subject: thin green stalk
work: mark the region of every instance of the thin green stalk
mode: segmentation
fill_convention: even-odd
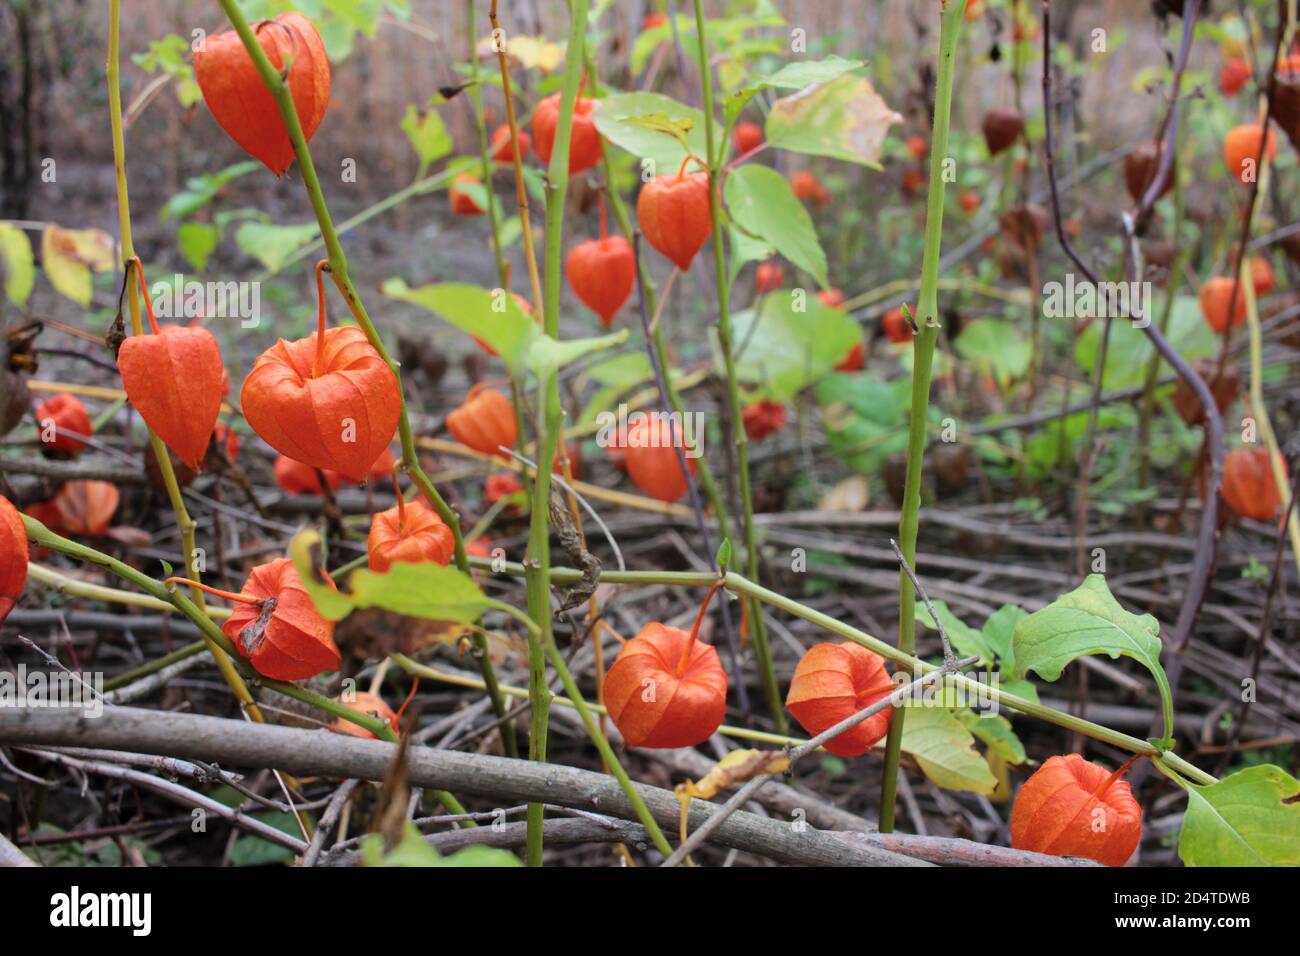
[[[468,91],[473,107],[480,161],[481,177],[487,196],[487,210],[497,270],[504,289],[509,290],[509,265],[506,259],[500,238],[499,211],[491,184],[492,176],[492,162],[488,151],[489,147],[484,114],[479,59],[475,47],[477,43],[477,4],[472,1],[469,5],[468,22],[470,45],[470,85]]]
[[[549,579],[551,468],[560,437],[563,415],[556,372],[538,382],[537,462],[525,563],[528,614],[537,627],[537,634],[530,630],[530,759],[545,761],[550,694],[546,684],[545,649],[552,641],[552,603]],[[543,322],[545,332],[554,339],[559,337],[558,315],[560,298],[564,207],[568,188],[572,117],[579,89],[586,28],[587,4],[578,2],[570,11],[570,28],[557,129],[547,175],[545,222],[545,272]],[[528,804],[526,862],[531,866],[542,865],[544,808],[540,802]]]
[[[400,402],[399,431],[403,467],[421,493],[453,533],[456,565],[465,572],[469,568],[459,518],[441,496],[420,464],[411,426],[405,394],[402,390],[399,366],[392,358],[360,299],[349,273],[346,258],[328,208],[287,82],[270,62],[235,0],[220,0],[223,9],[251,57],[266,87],[276,102],[289,137],[326,247],[332,277],[367,339],[396,378]],[[497,683],[489,655],[483,653],[480,662],[489,688]],[[494,707],[505,707],[498,693],[493,699]]]
[[[759,580],[759,555],[757,546],[748,458],[748,441],[743,422],[742,405],[733,352],[733,335],[729,305],[729,291],[718,196],[720,150],[716,149],[713,110],[713,92],[702,0],[693,0],[698,41],[709,183],[709,197],[713,226],[713,252],[719,311],[718,324],[719,343],[723,356],[733,440],[737,453],[738,481],[743,509],[745,550],[748,576],[755,581]],[[761,609],[751,603],[747,617],[757,665],[774,721],[779,731],[784,733],[787,725]]]
[[[471,1],[469,8],[470,61],[472,69],[470,93],[475,121],[481,168],[481,176],[487,196],[487,211],[498,274],[504,290],[509,291],[509,265],[506,259],[500,235],[500,218],[498,206],[492,187],[492,168],[485,122],[477,52],[474,48],[477,41],[477,5]],[[494,713],[498,719],[504,718],[508,711],[504,696],[500,692],[494,668],[490,658],[487,638],[482,631],[476,630],[472,637],[478,657],[480,669],[492,700]],[[514,757],[518,755],[517,733],[514,720],[501,723],[501,731],[504,749],[508,756]],[[518,384],[512,381],[512,403],[517,423],[518,442],[523,442],[525,434],[523,416]]]
[[[125,142],[120,93],[119,64],[119,40],[120,0],[110,0],[108,49],[106,67],[115,173],[121,249],[133,336],[144,334],[137,280],[143,284],[143,275],[133,276],[136,257],[134,249],[126,168]],[[146,424],[152,448],[180,534],[187,576],[196,581],[201,580],[197,564],[196,525],[188,512],[171,462],[170,451]],[[224,680],[253,720],[263,722],[261,713],[230,659],[209,641],[208,648]],[[201,608],[203,602],[203,593],[196,588],[193,593]]]
[[[899,545],[909,564],[915,569],[919,519],[921,475],[926,444],[932,362],[939,330],[937,294],[945,187],[943,169],[947,156],[954,70],[954,55],[967,0],[946,0],[941,15],[940,56],[930,154],[930,171],[921,283],[918,302],[919,332],[914,341],[913,377],[905,489],[899,531]],[[893,831],[896,788],[905,710],[899,709],[892,720],[887,739],[879,821],[881,832]],[[899,632],[898,649],[910,658],[915,648],[915,593],[910,578],[900,568]],[[902,669],[910,678],[915,675],[910,665],[902,663]]]
[[[1191,255],[1190,243],[1186,248],[1180,240],[1185,209],[1182,177],[1178,173],[1177,157],[1181,131],[1180,114],[1176,111],[1173,118],[1175,167],[1173,171],[1174,210],[1171,233],[1176,251],[1167,279],[1166,298],[1158,326],[1162,334],[1167,333],[1177,292],[1181,284],[1183,270]],[[1138,487],[1143,490],[1149,485],[1151,466],[1150,433],[1156,398],[1156,384],[1162,359],[1158,352],[1153,349],[1145,371],[1143,399],[1140,410],[1137,447],[1139,456],[1138,471]],[[1137,505],[1136,519],[1138,530],[1145,528],[1147,522],[1148,502],[1144,500]]]
[[[112,691],[158,672],[171,665],[201,653],[207,648],[206,640],[199,640],[179,648],[170,653],[149,661],[142,665],[105,681],[104,686],[105,691]]]

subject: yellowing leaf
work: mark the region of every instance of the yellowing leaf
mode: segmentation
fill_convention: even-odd
[[[778,751],[764,751],[753,749],[731,751],[720,761],[697,783],[690,780],[676,786],[673,791],[681,803],[680,838],[684,843],[687,838],[688,809],[692,798],[710,799],[719,792],[746,782],[762,774],[784,772],[789,766],[788,754]]]
[[[684,802],[691,798],[710,799],[723,790],[729,789],[764,773],[781,773],[789,767],[789,760],[784,752],[748,749],[733,751],[716,764],[697,784],[689,780],[675,787],[675,794]]]
[[[866,79],[847,73],[830,82],[811,86],[776,101],[767,119],[765,134],[769,145],[809,154],[826,156],[877,168],[888,128],[902,120],[902,116],[889,107]]]
[[[33,254],[31,244],[24,231],[10,224],[0,224],[0,266],[3,270],[5,293],[10,301],[20,306],[25,303],[32,289],[34,281]]]
[[[114,239],[99,229],[70,230],[48,223],[42,235],[42,262],[46,273],[56,291],[84,306],[89,306],[92,291],[91,272],[108,272],[114,265]]]

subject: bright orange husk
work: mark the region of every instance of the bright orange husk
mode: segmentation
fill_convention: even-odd
[[[151,332],[127,338],[120,347],[117,362],[127,397],[153,432],[193,471],[199,470],[212,436],[227,388],[228,381],[219,346],[211,332],[200,326],[158,326],[140,260],[136,257],[130,267],[135,270],[143,297]]]
[[[517,424],[510,401],[501,393],[491,389],[481,389],[476,386],[468,395],[466,402],[448,414],[446,420],[447,429],[458,442],[484,454],[505,457],[498,447],[512,448],[516,438]]]
[[[591,168],[602,158],[603,150],[600,135],[591,114],[595,104],[594,100],[578,96],[575,101],[572,119],[568,170],[570,177]],[[534,150],[544,163],[549,164],[555,140],[561,103],[561,93],[557,92],[541,100],[534,111],[531,124]]]
[[[319,303],[317,335],[289,342],[282,339],[257,358],[240,392],[242,408],[249,426],[276,451],[313,467],[332,469],[352,481],[361,482],[396,434],[402,401],[395,375],[358,327],[326,328],[322,262],[316,267]]]
[[[208,37],[193,56],[195,75],[205,102],[216,121],[234,141],[278,176],[283,174],[295,157],[281,114],[236,31],[230,30]],[[292,61],[287,82],[305,138],[309,143],[323,119],[330,99],[330,67],[323,43],[312,21],[296,11],[254,25],[255,34],[272,65],[282,71],[286,60]]]
[[[37,405],[35,413],[41,433],[42,451],[71,455],[76,455],[86,447],[85,443],[71,435],[91,436],[92,425],[88,412],[79,398],[69,393],[58,393]],[[51,440],[47,442],[43,439],[48,422],[53,424],[55,432]]]
[[[885,668],[881,657],[857,644],[849,642],[833,643],[814,644],[802,657],[791,680],[786,706],[808,733],[815,736],[889,695],[896,686]],[[828,741],[824,746],[831,753],[846,757],[862,755],[887,734],[892,718],[893,708],[889,707]]]
[[[273,597],[276,603],[262,629],[255,627],[264,608],[262,604],[237,603],[222,628],[234,644],[237,651],[260,673],[272,679],[289,681],[306,679],[339,668],[341,657],[333,638],[334,624],[320,617],[291,561],[280,558],[254,568],[241,590],[242,594],[260,601]]]
[[[646,241],[683,271],[688,270],[694,257],[712,234],[713,225],[709,199],[708,175],[702,172],[684,175],[684,165],[676,175],[654,177],[644,184],[637,198],[637,216]]]
[[[608,236],[604,202],[602,196],[600,210],[600,238],[579,243],[572,248],[566,259],[566,273],[568,281],[575,294],[586,306],[599,315],[602,323],[608,329],[614,317],[630,296],[635,283],[635,260],[631,244],[622,236]]]
[[[370,570],[384,574],[396,562],[417,563],[432,562],[446,567],[454,555],[454,539],[452,531],[424,501],[405,503],[399,494],[399,502],[394,507],[375,514],[372,520],[367,542]]]
[[[19,512],[7,498],[0,496],[0,624],[5,619],[23,593],[28,572],[29,546],[25,528]]]
[[[1270,453],[1266,448],[1239,448],[1228,452],[1225,457],[1222,492],[1224,501],[1233,512],[1241,516],[1260,521],[1272,521],[1284,503],[1273,474]]]
[[[363,714],[382,720],[396,730],[397,717],[391,707],[378,696],[367,692],[356,692],[350,701],[338,698],[339,702]],[[340,717],[331,725],[330,730],[334,732],[366,739],[377,739],[373,733],[357,724]]]
[[[784,405],[778,402],[763,400],[746,405],[742,411],[742,417],[747,436],[754,441],[759,441],[784,428],[787,422],[787,413]]]
[[[623,461],[634,484],[644,493],[665,502],[675,502],[688,491],[687,480],[683,474],[676,447],[681,441],[680,429],[657,417],[652,423],[650,419],[641,419],[629,427],[623,442]],[[687,468],[691,475],[697,474],[697,459],[687,456]]]
[[[903,314],[902,307],[897,307],[886,312],[882,320],[883,329],[890,340],[897,344],[911,342],[914,337],[913,331]]]
[[[761,294],[773,292],[781,287],[785,277],[783,268],[776,262],[765,262],[757,265],[755,275],[757,291]]]
[[[1073,856],[1091,859],[1109,866],[1122,866],[1130,858],[1140,841],[1142,813],[1127,783],[1101,766],[1074,753],[1050,758],[1022,786],[1016,798],[1011,817],[1011,840],[1013,848],[1061,856]]]
[[[277,485],[289,494],[318,495],[324,493],[317,469],[283,455],[278,455],[274,463],[274,475]],[[343,477],[333,470],[322,470],[325,475],[326,482],[331,490],[336,490],[343,482]]]
[[[609,714],[629,747],[670,748],[692,746],[708,739],[722,723],[725,713],[727,678],[714,647],[695,640],[685,631],[652,621],[624,645],[605,678],[603,698]]]

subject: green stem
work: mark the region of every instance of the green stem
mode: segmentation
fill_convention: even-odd
[[[552,643],[552,603],[550,587],[550,527],[551,465],[558,445],[563,417],[557,375],[554,371],[538,382],[537,462],[525,563],[528,613],[538,629],[529,633],[530,669],[530,759],[545,761],[550,694],[546,681],[545,649]],[[582,54],[585,43],[587,4],[571,4],[566,60],[557,129],[547,174],[545,222],[545,273],[543,319],[545,334],[557,339],[563,245],[563,218],[568,186],[572,118],[581,80]],[[542,865],[544,805],[537,802],[528,804],[526,862],[531,866]]]
[[[202,653],[207,646],[206,640],[200,640],[179,648],[161,657],[151,660],[132,670],[125,672],[105,681],[104,687],[105,691],[113,691],[162,670],[170,665]]]
[[[350,311],[370,343],[395,376],[400,401],[399,432],[403,467],[422,494],[453,533],[456,564],[463,571],[469,570],[459,518],[440,495],[419,462],[405,396],[401,386],[400,368],[392,358],[360,299],[349,273],[346,259],[328,208],[287,82],[270,62],[235,0],[220,0],[221,5],[233,27],[241,39],[266,87],[276,102],[289,137],[326,247],[331,274]],[[484,653],[479,660],[489,687],[495,684],[495,675],[488,681],[487,676],[492,667],[490,657]],[[498,694],[493,700],[494,707],[504,707],[504,702]]]
[[[709,199],[712,218],[715,282],[718,292],[718,336],[724,362],[732,436],[737,456],[738,482],[742,501],[747,572],[751,580],[758,581],[760,560],[757,546],[748,458],[748,442],[743,422],[742,405],[733,352],[733,335],[729,305],[729,290],[718,195],[720,150],[716,149],[713,110],[713,92],[702,0],[693,0],[698,42],[709,179]],[[784,733],[787,725],[781,695],[773,665],[761,608],[751,602],[747,616],[757,665],[774,721],[779,731]]]
[[[955,50],[967,0],[953,0],[945,3],[941,17],[940,56],[932,134],[930,142],[930,172],[921,282],[917,317],[920,328],[914,342],[913,380],[905,488],[899,532],[900,547],[910,565],[916,569],[916,545],[919,522],[921,476],[926,445],[932,362],[939,330],[937,294],[945,187],[943,172],[948,153],[949,126],[953,87]],[[894,824],[895,796],[905,712],[902,708],[894,716],[887,739],[879,821],[881,832],[891,832]],[[915,593],[909,577],[900,568],[899,632],[898,649],[910,657],[915,647]],[[907,676],[916,676],[910,665],[902,665]]]
[[[142,272],[134,276],[136,254],[134,249],[126,168],[125,141],[120,92],[119,42],[120,0],[110,0],[108,49],[106,67],[121,249],[133,336],[143,334],[139,288],[144,281]],[[146,425],[151,445],[177,524],[183,549],[182,562],[191,580],[200,581],[197,563],[196,525],[187,510],[172,464],[169,449]],[[255,722],[264,722],[261,713],[230,659],[209,641],[208,648],[225,682]],[[195,588],[193,594],[201,607],[203,603],[202,592]]]

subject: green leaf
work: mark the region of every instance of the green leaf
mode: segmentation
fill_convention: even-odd
[[[561,368],[592,352],[610,348],[626,341],[629,334],[627,328],[618,332],[602,336],[577,339],[556,340],[545,334],[540,334],[530,343],[526,360],[528,368],[543,381]]]
[[[179,248],[187,260],[196,271],[203,271],[210,257],[217,247],[221,231],[213,224],[194,222],[186,222],[179,227],[177,236]]]
[[[765,138],[772,146],[803,153],[830,157],[879,169],[879,160],[889,128],[902,120],[902,116],[890,108],[865,78],[847,74],[830,82],[778,99],[773,105],[766,122]]]
[[[632,351],[625,354],[612,356],[593,363],[584,369],[585,376],[603,385],[615,385],[626,388],[648,381],[653,377],[653,367],[647,354],[642,351]]]
[[[1013,671],[1015,666],[1014,643],[1014,630],[1019,621],[1028,616],[1028,612],[1015,605],[1005,605],[986,619],[981,632],[985,644],[993,652],[1000,663],[1001,669],[1009,673]]]
[[[1103,385],[1107,390],[1123,388],[1143,383],[1148,365],[1154,349],[1145,333],[1127,320],[1113,321]],[[1166,337],[1171,345],[1188,361],[1217,356],[1221,342],[1204,320],[1197,299],[1193,296],[1177,296],[1174,301]],[[1091,375],[1099,351],[1102,322],[1093,321],[1079,336],[1075,349],[1075,356],[1081,367]]]
[[[1186,866],[1300,866],[1300,781],[1275,765],[1261,765],[1236,772],[1214,784],[1206,786],[1185,784],[1189,801],[1180,836],[1178,853]]]
[[[457,328],[487,343],[500,355],[513,375],[523,370],[532,343],[543,335],[536,321],[525,314],[511,296],[500,290],[490,290],[468,284],[454,283],[428,285],[412,289],[401,278],[390,278],[382,284],[381,291],[387,297],[416,305],[428,310]]]
[[[0,223],[0,265],[3,269],[5,293],[8,299],[16,305],[21,306],[25,304],[33,288],[35,275],[34,258],[31,242],[23,230],[13,225]]]
[[[160,212],[160,220],[165,222],[170,218],[183,219],[192,215],[212,202],[222,187],[235,179],[261,168],[261,164],[251,160],[232,165],[214,174],[205,174],[187,179],[185,189],[171,197]]]
[[[887,457],[906,448],[906,407],[891,384],[861,375],[833,374],[818,383],[815,394],[823,413],[823,422],[832,452],[841,460],[862,474],[874,476]]]
[[[430,110],[423,113],[414,105],[409,105],[400,123],[400,127],[406,134],[419,159],[419,169],[416,178],[421,178],[431,164],[451,153],[454,148],[454,142],[437,110]]]
[[[318,611],[328,620],[340,620],[356,609],[379,608],[407,616],[462,623],[473,623],[496,602],[484,595],[472,578],[458,569],[427,562],[417,564],[398,562],[386,573],[380,575],[363,568],[352,572],[337,592],[318,578],[312,560],[312,549],[320,540],[318,532],[307,530],[298,533],[290,543],[289,550],[295,566]]]
[[[1103,575],[1092,574],[1075,590],[1060,597],[1050,605],[1024,618],[1015,625],[1013,646],[1016,675],[1024,676],[1032,670],[1048,681],[1058,680],[1065,666],[1081,656],[1104,653],[1114,659],[1124,656],[1134,659],[1146,667],[1161,681],[1164,673],[1159,661],[1161,646],[1158,621],[1149,614],[1137,615],[1126,611],[1111,594]]]
[[[957,352],[985,373],[995,377],[1003,386],[1027,373],[1032,357],[1032,344],[1023,333],[1009,322],[987,318],[974,320],[965,327],[957,338],[955,344]]]
[[[724,192],[727,209],[736,224],[748,233],[769,243],[788,260],[810,274],[824,289],[828,284],[826,258],[807,210],[795,195],[787,179],[769,167],[758,164],[747,164],[735,170],[726,178]]]
[[[766,397],[777,402],[787,401],[804,388],[825,377],[861,337],[861,330],[848,314],[826,306],[806,289],[783,289],[764,297],[761,315],[756,319],[752,309],[734,315],[735,341],[744,344],[737,361],[737,373],[740,380],[760,387]],[[759,325],[750,332],[755,320]]]
[[[246,253],[256,258],[269,272],[278,272],[296,251],[319,236],[319,226],[315,223],[283,226],[264,222],[245,222],[238,227],[235,236],[237,245]]]
[[[977,738],[985,744],[989,752],[997,755],[1011,765],[1020,765],[1027,759],[1023,744],[1015,733],[1009,720],[1000,715],[981,716],[968,708],[957,712],[958,719]]]
[[[985,760],[975,748],[973,735],[952,711],[941,707],[925,706],[908,706],[901,742],[902,749],[916,758],[921,769],[930,780],[944,789],[989,794],[996,788],[996,781]]]
[[[596,104],[593,114],[599,133],[611,142],[642,160],[649,160],[653,163],[652,175],[675,174],[689,153],[676,137],[652,127],[667,122],[690,123],[686,139],[690,153],[703,158],[706,154],[705,132],[702,112],[662,94],[654,93],[627,93],[607,97]],[[654,124],[647,126],[646,119],[654,116]]]

